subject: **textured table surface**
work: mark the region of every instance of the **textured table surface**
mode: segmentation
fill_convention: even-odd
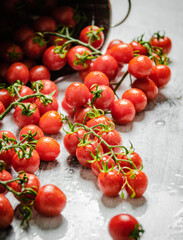
[[[54,136],[61,145],[61,152],[56,161],[49,163],[42,163],[40,169],[37,173],[42,185],[49,183],[55,184],[63,190],[67,197],[67,204],[61,216],[54,218],[48,218],[42,217],[34,212],[30,224],[30,229],[26,231],[20,228],[18,217],[15,212],[16,217],[13,222],[11,227],[6,231],[0,232],[0,239],[15,240],[21,239],[25,240],[29,239],[34,240],[98,240],[100,239],[111,240],[107,229],[108,223],[112,216],[121,213],[128,213],[136,217],[143,226],[145,230],[142,240],[183,240],[183,163],[183,101],[182,97],[183,93],[183,64],[181,55],[183,54],[183,2],[180,0],[155,0],[151,1],[139,0],[132,0],[132,10],[129,17],[125,23],[115,28],[111,29],[106,44],[113,39],[118,38],[128,43],[134,38],[144,33],[149,37],[154,32],[161,30],[165,30],[167,35],[172,39],[173,47],[170,54],[172,75],[171,80],[165,88],[160,90],[158,96],[153,102],[149,103],[145,111],[137,115],[132,123],[125,126],[116,126],[120,132],[125,146],[129,146],[129,139],[133,144],[135,149],[142,157],[144,164],[144,171],[148,174],[149,183],[148,188],[144,196],[138,199],[132,199],[126,198],[123,201],[120,197],[114,198],[104,197],[97,187],[96,182],[96,177],[92,175],[91,170],[83,168],[69,157],[63,146],[64,131]],[[113,22],[117,22],[121,10],[125,12],[124,8],[127,1],[112,0],[113,17],[112,18]],[[68,85],[73,81],[79,80],[78,75],[74,74],[63,81],[57,82],[60,94],[59,101],[59,105]],[[0,124],[0,130],[8,129],[18,136],[19,130],[13,123],[11,112]],[[127,78],[119,90],[119,96],[130,86]],[[15,209],[17,205],[17,201],[9,194],[7,195]],[[60,111],[63,111],[60,106]]]

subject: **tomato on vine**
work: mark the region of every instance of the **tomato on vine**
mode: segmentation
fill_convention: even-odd
[[[29,80],[29,71],[26,65],[22,63],[18,62],[13,63],[8,69],[7,74],[6,78],[7,76],[7,81],[11,84],[13,84],[15,81],[20,80],[23,84],[27,84]]]
[[[33,136],[36,132],[36,134],[33,138],[36,140],[38,140],[45,135],[44,134],[43,132],[38,126],[34,125],[27,125],[21,129],[19,135],[19,140],[22,141],[25,136],[26,135],[30,133],[28,132],[31,132]]]
[[[89,91],[94,84],[101,85],[109,86],[109,80],[107,76],[102,72],[98,71],[92,71],[90,72],[86,75],[84,79],[84,84],[88,87]]]
[[[110,170],[110,169],[115,167],[115,162],[110,156],[106,155],[106,156],[105,155],[101,156],[101,158],[95,160],[97,161],[92,162],[91,167],[93,173],[97,178],[98,176],[102,170],[103,172],[105,167],[106,168],[109,170]]]
[[[166,36],[164,35],[166,34],[162,34],[158,31],[157,33],[153,34],[153,35],[150,41],[150,44],[154,47],[162,48],[163,49],[163,53],[166,54],[167,54],[171,51],[172,43],[170,38]]]
[[[166,65],[158,64],[160,65],[157,65],[153,66],[152,72],[151,73],[149,77],[154,81],[158,88],[161,87],[163,87],[168,84],[169,81],[171,77],[171,72],[170,68]]]
[[[12,223],[14,216],[14,211],[8,199],[2,194],[0,194],[0,229],[5,229]]]
[[[31,68],[29,73],[30,73],[29,79],[31,83],[32,82],[39,80],[50,80],[51,74],[50,76],[50,72],[45,66],[41,65],[36,65],[38,66],[35,66]]]

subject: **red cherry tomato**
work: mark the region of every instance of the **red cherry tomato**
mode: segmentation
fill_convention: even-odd
[[[2,181],[8,181],[12,179],[12,178],[11,174],[7,171],[6,170],[2,170],[1,172],[0,170],[0,181],[4,182]],[[7,191],[5,187],[3,187],[0,183],[0,194],[6,194]]]
[[[50,80],[41,80],[41,81],[43,85],[43,88],[39,91],[45,95],[49,95],[49,94],[54,92],[55,91],[54,95],[53,95],[56,99],[58,96],[58,89],[56,84]]]
[[[20,141],[25,137],[22,135],[29,134],[30,131],[32,134],[36,133],[36,135],[34,137],[35,140],[38,140],[45,135],[44,134],[43,132],[38,126],[34,125],[28,125],[24,127],[23,127],[20,132],[19,135],[19,139]]]
[[[74,9],[72,7],[68,6],[61,6],[57,8],[56,7],[52,14],[52,16],[55,20],[57,24],[66,25],[64,26],[74,27],[76,23],[74,19]]]
[[[106,155],[102,156],[100,160],[96,160],[95,162],[92,162],[91,167],[93,173],[97,178],[100,173],[102,169],[103,171],[103,165],[106,166],[106,164],[108,169],[109,169],[115,166],[115,163],[113,159],[108,156],[104,156]]]
[[[9,201],[6,197],[1,194],[0,195],[0,229],[4,229],[6,228],[12,223],[14,215],[14,211]]]
[[[0,100],[0,114],[2,114],[5,110],[5,108],[2,102]]]
[[[12,165],[14,169],[16,172],[23,171],[27,172],[28,173],[34,174],[39,168],[40,162],[40,158],[38,152],[35,150],[33,150],[30,157],[28,157],[20,158],[16,152],[12,159]],[[31,149],[27,149],[26,152],[29,153],[27,152]],[[20,152],[23,150],[19,150]]]
[[[36,105],[34,104],[29,103],[25,103],[24,102],[25,106],[30,105],[29,109],[31,110],[35,109],[35,111],[29,116],[25,115],[21,107],[19,106],[17,106],[14,112],[14,115],[13,115],[15,123],[19,128],[23,128],[24,126],[32,124],[37,125],[39,121],[40,117],[40,114],[38,109]]]
[[[148,78],[139,79],[135,80],[132,84],[132,88],[137,88],[141,90],[146,94],[148,102],[149,101],[151,101],[155,99],[158,93],[158,89],[155,83],[151,79],[147,77]]]
[[[55,47],[55,45],[53,46],[49,46],[51,47],[47,48],[43,55],[43,60],[42,58],[43,63],[49,70],[53,71],[57,71],[63,68],[65,65],[67,61],[67,57],[66,59],[67,53],[66,56],[62,58],[59,53],[55,53],[54,51]]]
[[[70,84],[68,88],[66,89],[65,94],[65,99],[68,104],[74,108],[79,108],[83,106],[88,102],[89,96],[89,91],[87,87],[83,84],[78,82],[73,82],[75,83]]]
[[[155,65],[155,67],[154,65],[151,73],[149,77],[154,81],[158,88],[159,87],[164,87],[169,81],[171,77],[171,72],[170,68],[166,65]]]
[[[54,32],[56,28],[56,24],[53,18],[46,16],[42,16],[38,18],[34,21],[33,26],[34,26],[34,30],[37,32]]]
[[[88,65],[88,67],[86,69],[82,70],[81,70],[78,72],[81,79],[84,80],[88,73],[92,71],[93,61],[91,61]]]
[[[57,111],[49,111],[45,113],[41,116],[41,117],[39,121],[39,126],[44,133],[47,134],[55,134],[59,132],[63,124],[61,116]]]
[[[139,43],[140,42],[134,41],[133,41],[129,44],[132,46],[133,50],[134,53],[135,51],[135,54],[143,55],[147,55],[147,48]]]
[[[95,118],[90,119],[92,120],[87,121],[87,127],[92,128],[90,127],[94,127],[93,130],[96,132],[101,131],[102,127],[100,126],[95,127],[94,126],[99,124],[103,124],[109,126],[110,128],[114,128],[115,124],[114,126],[114,122],[108,117],[103,115]]]
[[[132,102],[134,106],[137,113],[143,111],[145,108],[147,104],[147,98],[144,92],[139,89],[135,88],[130,88],[132,89],[129,89],[123,93],[122,98],[122,99],[126,99]]]
[[[84,79],[84,84],[88,87],[89,91],[93,84],[102,85],[109,86],[109,80],[107,76],[103,73],[99,71],[90,71],[92,72],[88,73]]]
[[[118,145],[122,145],[122,138],[120,134],[117,130],[113,129],[115,130],[108,131],[106,132],[102,132],[100,135],[103,140],[108,144],[113,146]],[[103,143],[101,143],[102,149],[103,147],[104,153],[105,153],[109,152],[109,148]],[[113,151],[117,153],[118,152],[120,152],[120,147],[116,147],[112,149],[114,150]]]
[[[118,73],[118,64],[116,60],[111,56],[108,54],[100,56],[94,61],[92,68],[92,71],[100,71],[104,73],[108,77],[109,81],[114,80],[115,76],[116,77]]]
[[[4,56],[4,60],[8,63],[20,62],[22,60],[23,56],[23,52],[21,47],[15,44],[13,44],[9,46],[6,50],[6,52]]]
[[[129,61],[133,58],[133,49],[131,45],[130,44],[122,43],[117,45],[116,45],[112,47],[109,51],[109,54],[113,57],[114,57],[117,62],[121,64],[125,64],[130,62]]]
[[[152,62],[147,56],[141,55],[136,57],[135,57],[131,59],[128,66],[128,70],[130,74],[137,78],[144,78],[148,76],[149,76],[152,71],[153,66]]]
[[[65,96],[62,100],[61,105],[63,109],[70,117],[74,117],[75,113],[74,108],[69,105],[65,100]]]
[[[170,38],[166,37],[168,36],[163,36],[161,37],[152,37],[150,41],[150,44],[155,47],[159,47],[163,49],[163,53],[166,54],[168,54],[170,51],[172,46],[172,42],[171,42]]]
[[[139,237],[139,233],[140,232],[142,228],[139,224],[137,220],[132,216],[128,214],[121,214],[114,216],[110,221],[108,227],[109,232],[113,240],[131,240],[140,239]],[[139,231],[137,230],[139,229]]]
[[[52,96],[52,98],[51,96],[52,102],[44,104],[41,99],[36,99],[35,103],[37,106],[39,110],[40,114],[41,115],[42,115],[49,111],[58,111],[58,102],[56,98]]]
[[[113,39],[115,40],[112,40],[109,44],[107,48],[107,50],[111,49],[112,47],[116,45],[121,44],[124,42],[118,39]]]
[[[99,188],[103,193],[105,195],[109,197],[113,197],[118,196],[118,195],[121,190],[121,188],[124,183],[123,175],[118,171],[115,169],[114,169],[107,172],[101,172],[98,176],[98,181],[97,181]]]
[[[3,104],[6,109],[10,104],[11,102],[11,95],[10,97],[9,93],[7,89],[0,89],[0,100]]]
[[[39,154],[42,161],[53,161],[57,158],[60,153],[60,146],[58,142],[54,139],[50,137],[43,137],[39,139],[36,145],[36,150]]]
[[[18,44],[22,44],[27,38],[33,36],[35,32],[34,31],[33,29],[27,26],[22,26],[20,27],[15,31],[14,35],[14,39]]]
[[[135,112],[136,114],[135,108],[132,102],[126,99],[119,99],[115,101],[114,101],[111,107],[111,114],[114,121],[118,124],[126,124],[132,121],[134,121],[133,120],[135,116]]]
[[[96,26],[88,26],[86,27],[81,31],[79,36],[79,40],[85,43],[89,43],[89,39],[90,41],[91,46],[92,46],[97,49],[101,48],[104,42],[104,35],[103,31],[99,31],[98,33],[98,31],[100,28]],[[94,34],[92,36],[92,32],[93,30]]]
[[[27,84],[29,80],[29,71],[27,67],[27,66],[22,63],[18,62],[15,62],[17,63],[13,63],[8,69],[7,74],[7,81],[11,84],[12,84],[16,81],[19,80],[25,84]]]
[[[83,63],[80,63],[80,59],[76,56],[78,55],[82,56],[81,57],[85,55],[89,55],[91,53],[90,49],[87,48],[83,46],[79,45],[76,46],[71,48],[68,53],[67,56],[67,60],[69,65],[74,69],[79,71],[82,70],[86,69],[89,65],[91,61],[92,60],[87,60]]]
[[[30,88],[24,85],[18,87],[20,97],[25,97],[25,96],[34,94],[33,90]],[[30,98],[28,99],[23,101],[21,101],[25,103],[26,102],[34,103],[35,102],[35,98]],[[18,95],[14,95],[16,96],[12,97],[12,102],[17,101],[15,100],[19,99],[19,96]]]
[[[50,80],[50,78],[51,76],[49,71],[45,66],[41,65],[37,65],[30,69],[30,81],[33,82],[39,80]]]
[[[64,193],[57,187],[54,185],[48,184],[41,187],[38,192],[35,203],[35,207],[39,214],[49,217],[54,217],[60,215],[60,214],[63,210],[66,204],[66,197]]]
[[[89,106],[85,107],[84,107],[76,110],[74,117],[74,122],[81,123],[82,125],[85,120],[85,125],[87,121],[90,120],[90,117],[86,115],[90,112],[91,112],[91,109],[93,109]]]
[[[134,192],[135,194],[135,198],[141,197],[143,195],[147,188],[148,183],[148,179],[145,173],[139,170],[132,170],[128,172],[127,173],[127,181],[131,187],[130,189],[128,185],[125,185],[126,190],[129,196],[133,197]],[[133,188],[133,192],[132,190]]]

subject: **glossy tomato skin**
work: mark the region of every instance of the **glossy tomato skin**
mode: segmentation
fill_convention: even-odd
[[[107,48],[107,50],[111,49],[112,47],[118,45],[118,44],[122,44],[124,42],[119,39],[115,39],[113,40],[112,40],[109,44]]]
[[[33,82],[39,80],[50,80],[51,77],[50,72],[45,66],[41,65],[37,65],[30,69],[30,82]]]
[[[128,72],[132,75],[137,78],[144,78],[150,75],[152,71],[153,66],[152,62],[148,57],[143,55],[139,55],[131,59],[128,66]]]
[[[72,107],[66,102],[65,97],[62,99],[61,105],[63,109],[70,117],[74,117],[75,113],[74,108]]]
[[[40,162],[40,158],[38,152],[35,150],[33,150],[31,154],[31,157],[29,158],[23,157],[25,158],[20,159],[17,153],[15,153],[12,159],[12,165],[14,169],[16,172],[23,171],[27,172],[28,173],[34,174],[39,168]]]
[[[85,63],[86,66],[85,66],[81,63],[77,64],[76,62],[79,60],[76,55],[77,54],[81,55],[81,57],[84,53],[85,54],[89,55],[91,53],[90,49],[87,48],[83,46],[79,45],[72,47],[69,51],[67,55],[67,60],[69,65],[75,70],[80,71],[86,69],[89,65],[91,61],[92,60],[86,60]]]
[[[96,160],[95,162],[92,162],[91,167],[93,173],[97,178],[101,171],[100,170],[100,169],[103,170],[103,165],[106,166],[107,164],[108,169],[109,169],[115,166],[115,163],[113,159],[111,158],[109,157],[111,156],[102,156],[100,160]]]
[[[121,173],[115,169],[114,169],[107,172],[102,172],[98,175],[98,179],[97,181],[99,188],[103,193],[105,195],[109,197],[114,197],[118,196],[119,193],[124,182],[124,181],[123,177]]]
[[[140,43],[136,41],[132,41],[130,44],[132,46],[133,50],[135,53],[136,54],[143,55],[147,55],[147,48],[140,44]]]
[[[44,105],[44,103],[40,100],[42,99],[36,99],[35,103],[37,106],[39,110],[41,116],[47,112],[50,111],[58,111],[58,106],[59,108],[58,102],[56,98],[52,96],[52,98],[51,96],[52,102],[47,104],[48,105]]]
[[[46,49],[43,55],[43,60],[42,58],[43,63],[49,70],[53,71],[57,71],[63,68],[65,65],[67,61],[66,55],[63,59],[62,57],[61,59],[60,54],[54,52],[55,46],[54,44],[54,46],[50,46],[50,47]]]
[[[131,236],[133,231],[134,231],[138,224],[138,221],[132,216],[128,214],[121,214],[114,216],[110,221],[108,227],[109,232],[113,240],[134,240],[136,239]]]
[[[0,100],[0,114],[2,114],[5,110],[5,108],[2,102]]]
[[[134,167],[130,162],[124,161],[127,160],[131,160],[133,162],[137,169],[140,169],[142,165],[142,160],[139,154],[135,152],[131,152],[133,153],[129,153],[131,154],[127,156],[128,155],[118,154],[117,157],[119,159],[118,163],[119,161],[119,164],[125,173],[129,171],[129,167],[131,169],[134,169]]]
[[[88,73],[90,73],[92,71],[93,61],[91,61],[88,65],[88,67],[86,69],[82,70],[81,70],[78,72],[81,79],[84,81],[84,80]]]
[[[14,63],[8,68],[7,75],[7,79],[8,83],[13,84],[15,81],[20,80],[22,83],[27,84],[29,80],[29,71],[26,65],[22,63],[18,62],[15,63]]]
[[[6,170],[2,170],[1,172],[0,170],[0,181],[8,181],[12,179],[12,178],[11,174],[7,171]],[[0,183],[0,194],[6,194],[7,191],[5,187],[3,187]]]
[[[148,179],[145,173],[139,170],[133,170],[128,172],[127,173],[127,180],[129,184],[134,191],[135,192],[135,196],[133,197],[137,198],[142,196],[146,190],[148,185]],[[129,196],[132,196],[133,192],[132,191],[128,186],[129,185],[125,185],[125,188]]]
[[[66,197],[64,193],[57,187],[56,186],[51,184],[48,184],[41,187],[38,192],[35,203],[35,207],[39,214],[49,217],[54,217],[60,215],[60,214],[63,210],[66,204]]]
[[[9,93],[7,89],[0,89],[0,100],[3,104],[6,109],[10,104],[11,102],[11,95],[10,97]]]
[[[57,24],[59,24],[67,26],[74,27],[76,23],[74,19],[74,9],[72,7],[68,6],[61,6],[57,8],[56,7],[52,14],[52,16],[55,20]]]
[[[39,139],[36,145],[36,148],[35,148],[38,153],[39,154],[42,161],[53,161],[57,158],[60,153],[60,146],[58,142],[54,139],[50,137],[43,137]]]
[[[78,82],[74,82],[66,89],[65,94],[65,99],[68,104],[74,108],[79,108],[83,106],[87,103],[89,99],[89,95],[90,93],[87,87],[83,84]]]
[[[158,88],[156,84],[155,85],[154,81],[147,77],[147,78],[140,79],[136,79],[132,84],[132,88],[136,88],[141,90],[146,94],[148,102],[149,101],[151,101],[155,99],[158,93]]]
[[[44,134],[43,132],[38,126],[34,125],[26,125],[26,126],[22,128],[19,134],[19,140],[21,141],[24,137],[21,135],[28,134],[29,132],[29,130],[32,134],[36,133],[36,135],[34,137],[35,140],[38,140],[45,135]]]
[[[35,32],[34,31],[33,29],[27,26],[22,26],[16,30],[14,34],[14,39],[18,44],[22,44],[27,38],[33,36]]]
[[[114,57],[117,62],[121,64],[125,64],[129,63],[129,62],[133,57],[133,49],[131,45],[130,44],[122,43],[120,44],[118,44],[114,46],[109,50],[109,54]]]
[[[14,215],[14,211],[9,201],[4,195],[0,194],[0,229],[5,229],[12,223]]]
[[[108,144],[113,146],[118,145],[122,145],[122,138],[120,134],[117,130],[113,129],[113,130],[105,132],[105,131],[100,134],[101,138]],[[101,143],[101,145],[104,151],[104,153],[106,153],[110,151],[108,147],[103,143]],[[113,150],[115,153],[120,152],[120,147],[117,147],[113,148]]]
[[[42,16],[38,18],[34,21],[33,26],[34,26],[34,30],[37,32],[54,32],[56,28],[56,24],[53,18],[52,18],[48,16]]]
[[[18,87],[19,93],[19,94],[21,97],[25,97],[25,96],[34,94],[33,90],[27,86],[23,85]],[[28,99],[23,101],[21,101],[25,103],[26,102],[34,103],[35,102],[35,98],[30,98]],[[18,95],[14,95],[16,96],[12,97],[12,102],[13,102],[19,99]]]
[[[172,46],[172,42],[171,42],[170,38],[169,38],[166,36],[160,38],[152,37],[152,38],[150,42],[151,45],[157,47],[159,47],[163,49],[163,53],[166,54],[168,54],[171,50]]]
[[[27,104],[30,104],[30,110],[35,109],[34,113],[31,113],[33,114],[29,116],[25,115],[22,115],[22,110],[18,105],[15,109],[13,117],[14,117],[15,124],[20,128],[22,128],[26,126],[27,125],[33,124],[36,125],[38,124],[40,118],[40,114],[38,109],[36,105],[34,104],[28,103],[24,103],[27,107]]]
[[[90,127],[94,127],[93,130],[96,132],[101,131],[102,127],[101,129],[101,126],[99,126],[95,127],[94,126],[99,124],[103,124],[108,126],[113,129],[115,126],[114,122],[108,117],[104,115],[100,116],[95,118],[93,118],[88,121],[87,122],[87,127],[92,128]]]
[[[50,80],[41,80],[41,81],[43,85],[43,88],[39,91],[45,95],[47,95],[54,92],[55,91],[54,95],[53,95],[56,99],[58,96],[58,89],[56,84]]]
[[[94,62],[92,67],[92,71],[99,71],[103,72],[108,78],[110,82],[111,81],[114,80],[118,73],[118,64],[116,60],[110,55],[108,54],[104,54],[106,55],[99,56]]]
[[[94,84],[101,85],[109,86],[109,80],[107,76],[103,73],[99,71],[92,71],[88,73],[84,79],[84,84],[88,87],[89,91]]]
[[[47,112],[42,115],[39,121],[39,126],[44,133],[47,134],[55,134],[59,132],[63,124],[61,116],[57,111],[52,110]]]
[[[91,119],[90,118],[89,116],[85,116],[89,113],[89,111],[90,113],[92,108],[89,106],[81,108],[80,108],[76,110],[74,117],[74,122],[80,123],[83,124],[83,121],[85,125],[87,121]]]
[[[135,108],[132,102],[126,99],[118,99],[112,104],[111,109],[111,114],[114,121],[118,124],[126,124],[132,121],[134,121],[133,120],[135,116],[135,112],[136,114]]]
[[[126,99],[132,102],[134,106],[137,113],[138,113],[144,110],[147,104],[147,98],[144,92],[139,89],[135,88],[132,88],[127,90],[123,93],[122,98],[122,99]]]
[[[158,88],[161,87],[163,87],[168,84],[169,81],[171,77],[171,72],[170,68],[166,65],[155,65],[155,67],[154,65],[151,73],[149,77],[154,81]]]
[[[90,37],[86,35],[92,30],[95,32],[97,32],[99,29],[99,27],[95,26],[88,26],[81,30],[79,37],[79,40],[83,42],[88,43],[90,38]],[[90,45],[97,49],[101,48],[104,42],[104,34],[101,30],[97,35],[98,39],[95,39],[91,40],[90,44],[92,44]]]

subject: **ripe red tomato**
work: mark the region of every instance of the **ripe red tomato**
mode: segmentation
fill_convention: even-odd
[[[134,54],[135,53],[136,54],[143,55],[147,55],[147,48],[139,43],[140,42],[134,41],[133,41],[129,44],[132,46]]]
[[[33,90],[30,88],[24,85],[18,87],[20,97],[25,97],[25,96],[34,94]],[[26,102],[34,103],[35,102],[35,98],[30,98],[28,99],[23,101],[21,101],[25,103]],[[13,102],[19,99],[19,96],[18,95],[14,95],[16,96],[12,97],[12,102]]]
[[[69,65],[74,69],[80,71],[86,69],[89,65],[91,61],[92,60],[87,60],[83,62],[79,62],[82,61],[76,56],[78,55],[82,56],[81,57],[85,55],[89,55],[91,53],[90,49],[87,48],[83,46],[79,45],[72,47],[69,51],[67,55],[67,60]]]
[[[0,100],[0,114],[2,114],[5,110],[5,108],[2,102]]]
[[[171,77],[171,72],[170,68],[166,65],[155,65],[155,67],[154,65],[151,73],[149,77],[154,81],[158,88],[159,87],[164,87],[169,81]]]
[[[19,154],[15,153],[12,159],[12,166],[16,172],[23,171],[27,172],[28,173],[34,174],[39,168],[40,162],[40,158],[38,152],[35,150],[33,150],[31,154],[31,157],[25,157],[21,159],[18,155]],[[26,152],[28,153],[30,149],[27,149]],[[19,150],[21,154],[22,151],[23,150]]]
[[[132,102],[126,99],[119,99],[115,101],[114,101],[111,107],[111,114],[114,121],[118,124],[126,124],[132,121],[134,121],[133,120],[135,116],[135,112],[136,114],[135,108]]]
[[[57,111],[52,111],[54,110],[46,112],[42,115],[39,121],[39,126],[44,133],[47,134],[55,134],[59,132],[63,124],[61,116]]]
[[[54,46],[50,46],[50,47],[46,49],[43,55],[43,60],[42,58],[43,63],[49,70],[53,71],[57,71],[63,68],[65,65],[67,61],[67,57],[66,59],[67,53],[66,56],[62,58],[59,53],[55,53],[54,51],[55,47],[55,44]]]
[[[29,80],[29,71],[27,67],[27,66],[22,63],[18,62],[15,62],[17,63],[13,63],[8,69],[7,74],[7,81],[11,84],[12,84],[16,81],[19,80],[25,84],[27,84]]]
[[[39,214],[44,215],[42,216],[52,217],[60,215],[60,214],[63,210],[66,204],[66,197],[64,193],[57,187],[56,186],[51,184],[48,184],[41,187],[38,192],[35,203],[35,207]]]
[[[143,195],[147,188],[148,183],[148,179],[145,173],[139,170],[132,170],[128,172],[127,171],[126,177],[127,175],[127,180],[132,189],[134,190],[135,194],[135,198],[141,197]],[[129,196],[132,196],[133,192],[128,186],[129,185],[125,185],[126,190]]]
[[[21,136],[25,134],[29,134],[30,131],[32,134],[36,133],[36,135],[34,137],[35,140],[38,140],[45,135],[44,134],[43,132],[38,126],[34,125],[28,125],[24,127],[23,127],[20,132],[19,135],[19,139],[20,141],[25,137]]]
[[[9,201],[4,195],[0,194],[0,229],[4,229],[6,228],[12,223],[14,215],[14,211]]]
[[[32,59],[37,59],[41,58],[41,57],[47,46],[46,42],[43,46],[41,46],[37,43],[34,43],[34,36],[29,36],[31,37],[26,38],[23,44],[23,48],[24,52],[27,57],[27,58]]]
[[[63,109],[70,117],[74,117],[75,113],[74,108],[69,105],[65,100],[65,96],[62,100],[61,105]]]
[[[22,60],[23,56],[23,52],[21,47],[15,44],[11,44],[6,50],[6,52],[4,56],[4,60],[8,63],[20,62]]]
[[[148,57],[143,55],[140,55],[131,59],[128,66],[128,70],[130,74],[137,78],[144,78],[148,76],[149,76],[152,71],[153,66],[152,62]]]
[[[58,96],[58,89],[56,84],[50,80],[41,80],[41,81],[43,85],[43,88],[39,91],[45,95],[49,95],[51,93],[55,91],[54,95],[53,95],[56,99]]]
[[[50,80],[50,78],[51,76],[49,71],[45,66],[41,65],[37,65],[30,69],[30,76],[29,78],[31,82],[33,82],[39,80]]]
[[[39,154],[40,157],[42,161],[53,161],[57,158],[60,153],[60,146],[58,142],[54,139],[50,137],[43,137],[39,139],[36,145],[36,150]]]
[[[113,79],[117,76],[118,72],[118,64],[116,60],[110,55],[108,54],[104,54],[106,55],[99,56],[94,62],[92,67],[92,71],[100,71],[102,72],[108,77],[109,81],[115,80]]]
[[[8,181],[12,179],[12,178],[11,174],[7,171],[6,170],[2,170],[1,172],[0,170],[0,181]],[[0,183],[0,194],[6,194],[7,191],[5,187],[3,187]]]
[[[97,32],[100,28],[96,26],[88,26],[81,30],[79,37],[79,40],[85,43],[89,43],[89,39],[90,41],[91,46],[92,46],[97,49],[101,48],[104,42],[104,35],[103,31],[101,31],[97,33]],[[93,36],[91,32],[92,31],[94,32]]]
[[[144,92],[139,89],[135,88],[130,88],[132,89],[129,89],[123,93],[122,98],[122,99],[126,99],[132,102],[134,106],[137,113],[138,113],[144,110],[147,104],[147,98]]]
[[[14,39],[18,44],[22,44],[27,38],[33,36],[35,32],[34,31],[33,29],[27,26],[22,26],[20,27],[15,31],[14,35]]]
[[[10,104],[11,102],[11,95],[10,97],[9,93],[7,89],[0,89],[0,100],[3,104],[6,109]]]
[[[110,221],[108,227],[109,232],[113,240],[131,240],[140,239],[139,237],[139,233],[141,228],[139,225],[138,221],[132,216],[128,214],[121,214],[114,216]],[[139,232],[138,230],[139,228]]]
[[[87,74],[92,71],[93,61],[91,61],[86,69],[82,70],[81,70],[78,72],[81,79],[84,80]]]
[[[56,28],[56,24],[53,18],[52,18],[48,16],[42,16],[38,18],[34,21],[33,26],[34,26],[34,30],[37,32],[54,32]]]
[[[113,197],[118,196],[118,195],[121,190],[121,188],[124,183],[123,175],[118,171],[118,170],[114,169],[107,172],[102,172],[98,175],[98,179],[97,181],[99,188],[103,193],[105,195],[109,197]]]
[[[136,79],[132,84],[132,88],[137,88],[141,90],[146,94],[148,102],[149,101],[151,101],[155,99],[158,93],[158,89],[155,83],[151,79],[147,77],[147,78],[140,79]]]
[[[79,139],[83,139],[83,137],[86,132],[85,130],[81,128],[80,130],[79,128],[77,132],[75,132],[66,134],[63,140],[64,145],[68,153],[73,156],[76,156],[76,152],[77,146],[80,142]]]
[[[133,152],[131,153],[130,154],[130,155],[119,154],[118,153],[117,158],[120,160],[118,161],[120,166],[123,170],[124,172],[128,172],[130,169],[134,169],[134,168],[133,164],[135,165],[137,169],[140,169],[142,165],[142,160],[138,153],[134,152]],[[130,162],[125,161],[128,160],[129,160],[133,162],[133,163],[132,165]]]
[[[159,47],[163,49],[163,53],[166,54],[168,54],[170,51],[172,46],[172,42],[171,42],[170,38],[166,37],[168,36],[163,36],[161,37],[152,37],[150,41],[150,44],[155,47]]]
[[[92,162],[91,167],[93,173],[97,178],[100,173],[102,169],[103,171],[103,165],[106,166],[106,164],[108,169],[109,169],[115,166],[115,162],[114,161],[110,156],[105,156],[105,155],[100,158],[102,159],[97,160],[94,162]]]
[[[74,9],[72,7],[68,6],[61,6],[59,7],[54,9],[53,14],[52,12],[52,16],[55,20],[57,24],[66,25],[64,26],[74,27],[76,23],[74,19]]]
[[[109,86],[109,80],[107,76],[103,73],[99,71],[92,71],[88,73],[84,79],[84,84],[88,87],[89,91],[90,89],[94,84],[101,85]]]
[[[114,146],[118,145],[122,145],[122,138],[120,134],[117,130],[113,129],[115,130],[107,131],[105,133],[105,131],[100,134],[101,138],[108,144]],[[104,153],[105,153],[109,152],[109,148],[103,143],[101,143],[102,149],[103,147]],[[120,152],[120,147],[114,147],[116,148],[112,148],[115,153]]]
[[[111,49],[112,47],[116,45],[121,44],[124,42],[118,39],[113,39],[115,40],[112,40],[109,44],[107,48],[107,50]]]
[[[56,98],[52,96],[52,98],[51,96],[52,101],[51,103],[47,103],[46,105],[43,103],[41,99],[36,99],[35,103],[37,106],[39,110],[40,114],[41,115],[42,115],[49,111],[58,111],[58,106],[59,108],[58,102]]]
[[[90,92],[89,91],[87,87],[83,84],[78,82],[73,82],[75,83],[70,84],[68,88],[66,89],[65,94],[65,99],[68,104],[72,107],[75,108],[79,108],[85,105],[88,101]]]
[[[95,118],[93,118],[88,121],[87,122],[86,126],[90,128],[93,127],[93,130],[96,132],[101,131],[103,128],[100,126],[95,127],[95,125],[102,124],[109,126],[112,130],[115,126],[114,122],[108,117],[103,115]]]
[[[30,110],[36,109],[35,110],[30,116],[25,115],[21,107],[19,106],[17,106],[14,112],[14,115],[13,115],[15,123],[19,128],[23,128],[24,126],[32,124],[37,125],[39,121],[40,117],[40,115],[39,110],[35,104],[27,103],[23,103],[26,105],[24,106],[30,105],[30,109],[29,107]]]
[[[85,107],[77,109],[74,115],[74,122],[81,123],[82,125],[85,120],[85,125],[87,121],[91,119],[90,118],[89,116],[85,116],[90,112],[91,112],[91,108],[92,109],[90,106],[86,106],[88,107]]]

